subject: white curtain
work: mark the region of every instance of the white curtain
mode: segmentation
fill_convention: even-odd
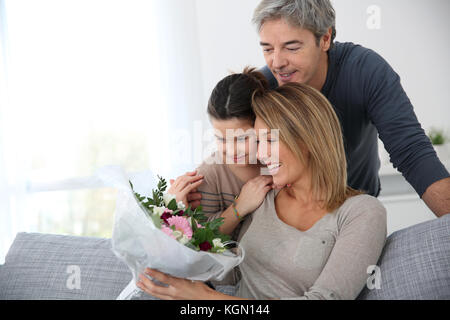
[[[80,188],[101,188],[101,185],[85,185],[83,177],[90,177],[100,166],[112,164],[121,165],[129,172],[151,172],[170,178],[193,168],[200,161],[192,155],[194,132],[201,123],[206,104],[202,99],[201,77],[194,0],[148,1],[72,0],[0,0],[1,69],[0,76],[0,264],[17,231],[42,231],[41,227],[51,219],[79,226],[64,232],[85,235],[86,225],[90,223],[103,224],[105,220],[112,222],[113,214],[111,206],[104,207],[100,205],[104,200],[113,203],[113,192],[93,193],[72,190],[77,183]],[[95,218],[103,210],[103,218]],[[58,229],[49,228],[51,232],[58,233]],[[94,230],[89,235],[97,235]]]

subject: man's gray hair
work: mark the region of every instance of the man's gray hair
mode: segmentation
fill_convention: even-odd
[[[259,32],[263,24],[268,20],[283,18],[291,25],[309,30],[315,35],[317,44],[319,44],[321,37],[327,33],[329,28],[332,28],[331,46],[336,35],[335,24],[335,11],[330,1],[331,0],[262,0],[255,10],[252,21],[256,25],[258,33]]]

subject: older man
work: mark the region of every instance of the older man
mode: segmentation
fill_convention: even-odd
[[[319,90],[329,99],[340,119],[344,135],[348,167],[348,182],[351,187],[364,190],[373,195],[378,196],[380,189],[378,173],[380,165],[378,154],[377,133],[390,155],[392,163],[403,175],[433,212],[439,216],[450,212],[450,174],[439,160],[430,142],[417,119],[410,101],[402,88],[399,77],[385,60],[373,51],[352,43],[333,43],[335,35],[335,12],[329,0],[265,0],[256,8],[253,19],[259,32],[261,45],[267,65],[262,71],[274,86],[290,82],[306,83]]]
[[[348,166],[348,184],[353,188],[363,190],[377,197],[381,189],[378,173],[380,166],[377,133],[389,153],[393,164],[413,187],[426,204],[438,217],[450,212],[450,175],[438,158],[430,142],[417,119],[410,101],[401,85],[399,76],[381,56],[371,50],[352,43],[334,43],[335,32],[335,12],[329,0],[263,0],[255,10],[253,20],[259,33],[261,45],[267,65],[261,70],[273,87],[290,82],[306,83],[320,91],[325,95],[334,107],[342,126]],[[199,194],[193,193],[188,198],[194,206],[198,204]]]

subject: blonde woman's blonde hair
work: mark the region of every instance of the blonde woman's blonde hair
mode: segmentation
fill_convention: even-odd
[[[305,147],[309,153],[309,167],[311,171],[311,187],[316,199],[323,202],[325,209],[333,211],[342,205],[348,197],[363,193],[353,189],[347,185],[347,165],[340,123],[337,116],[328,100],[317,90],[307,85],[296,83],[289,83],[272,90],[256,90],[252,96],[252,106],[255,113],[270,129],[278,129],[280,141],[286,145],[302,163],[306,165],[305,155],[303,151]]]

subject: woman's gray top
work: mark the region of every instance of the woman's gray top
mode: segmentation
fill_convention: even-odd
[[[369,195],[359,195],[347,199],[344,204],[333,212],[325,215],[309,229],[303,232],[281,221],[277,215],[275,208],[275,197],[279,190],[270,190],[263,203],[251,216],[251,222],[240,242],[245,250],[245,258],[239,267],[241,280],[236,295],[243,298],[262,299],[280,298],[285,299],[355,299],[366,284],[372,268],[368,274],[368,267],[376,265],[385,243],[387,230],[385,209],[379,200]]]

